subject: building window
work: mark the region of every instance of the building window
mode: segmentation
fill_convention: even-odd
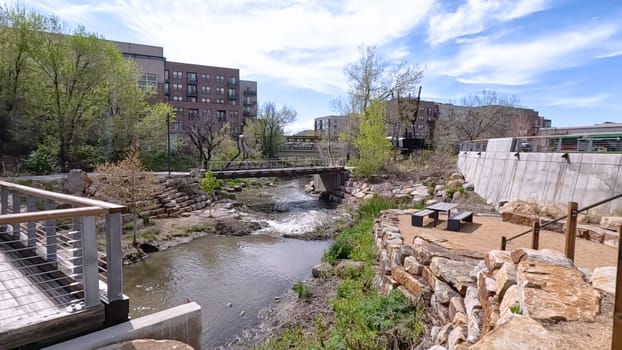
[[[200,99],[201,103],[211,103],[211,102],[210,98],[202,98]]]
[[[197,102],[197,98],[195,97],[188,97],[187,101],[192,103],[196,103]]]
[[[169,83],[164,83],[164,92],[165,94],[169,94]]]
[[[156,89],[157,85],[157,75],[155,74],[142,74],[139,80],[138,81],[138,86],[143,89],[148,89],[152,90]]]
[[[197,109],[189,109],[188,112],[188,116],[189,120],[194,121],[195,121],[198,119],[199,115],[199,110]]]
[[[197,93],[197,87],[194,85],[188,85],[187,88],[187,93],[190,95],[196,95]]]
[[[193,72],[188,72],[187,75],[187,79],[189,84],[196,84],[197,82],[197,73]]]
[[[236,89],[234,88],[229,88],[228,90],[228,94],[229,98],[233,98],[232,99],[237,97]]]
[[[223,99],[216,99],[216,103],[219,104],[224,104],[225,102],[225,100]]]
[[[182,108],[177,107],[173,109],[175,110],[173,111],[177,114],[175,115],[182,115],[184,111],[184,109]]]
[[[211,79],[210,75],[205,73],[202,73],[201,76],[201,80],[204,81],[205,81],[209,82]]]
[[[165,82],[167,80],[169,80],[169,70],[165,70],[164,73],[164,78]]]
[[[176,79],[182,79],[183,77],[183,72],[173,71],[173,78]]]
[[[205,94],[209,94],[210,92],[210,87],[208,86],[202,86],[201,88],[201,92]]]
[[[222,95],[226,94],[225,93],[225,91],[223,87],[217,87],[216,90],[217,94]]]
[[[176,91],[182,91],[183,89],[183,84],[173,83],[173,90]]]
[[[224,83],[225,79],[226,78],[222,75],[217,75],[216,78],[216,82],[220,83]]]
[[[229,113],[229,117],[233,119],[237,119],[239,115],[240,114],[236,111],[230,111]]]
[[[231,85],[235,85],[237,84],[237,80],[236,77],[229,77],[228,83]]]
[[[207,118],[211,117],[211,109],[204,109],[202,110],[201,111],[201,115],[203,118]]]
[[[229,101],[230,105],[235,106],[237,105],[237,101],[235,100],[231,100]]]
[[[218,110],[217,113],[218,122],[219,121],[226,121],[226,111],[222,110]]]
[[[181,96],[173,96],[172,99],[173,97],[173,101],[183,101],[183,97]]]

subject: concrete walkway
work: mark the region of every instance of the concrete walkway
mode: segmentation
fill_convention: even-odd
[[[472,224],[467,222],[462,224],[461,232],[446,231],[446,223],[447,217],[441,215],[438,226],[434,229],[430,219],[424,219],[424,227],[411,227],[411,217],[407,215],[399,215],[399,228],[405,243],[412,243],[415,236],[419,235],[431,239],[444,241],[443,244],[451,247],[468,249],[486,253],[491,250],[500,249],[502,235],[509,237],[529,229],[530,227],[503,222],[500,217],[483,217],[475,216]],[[603,266],[616,266],[618,249],[609,246],[577,238],[575,256],[575,263],[577,267],[592,268]],[[540,234],[540,249],[553,249],[564,253],[565,235],[560,233],[542,230]],[[507,250],[514,250],[518,248],[530,248],[532,235],[528,234],[508,243]]]

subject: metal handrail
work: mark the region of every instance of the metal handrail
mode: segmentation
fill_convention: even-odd
[[[622,193],[621,193],[608,198],[592,204],[577,210],[577,214],[588,210],[619,198],[622,198]],[[508,242],[523,236],[529,233],[534,231],[533,227],[532,229],[527,230],[509,238],[502,236],[501,250],[505,250]],[[555,223],[567,218],[569,216],[567,215],[562,216],[550,221],[548,221],[538,226],[540,229],[551,224]]]

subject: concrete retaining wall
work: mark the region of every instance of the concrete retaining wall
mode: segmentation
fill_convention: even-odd
[[[458,167],[467,180],[475,184],[475,191],[490,203],[515,200],[564,202],[577,201],[580,207],[586,206],[622,192],[622,154],[574,153],[569,153],[569,162],[562,157],[563,153],[540,153],[520,152],[517,157],[514,152],[509,152],[507,139],[489,140],[486,152],[459,152]],[[595,212],[603,214],[622,210],[622,198],[596,208]]]
[[[201,308],[198,304],[191,302],[159,312],[145,316],[80,337],[45,348],[43,350],[74,350],[93,349],[125,341],[137,339],[178,340],[191,346],[195,349],[201,349],[201,337],[202,329]]]

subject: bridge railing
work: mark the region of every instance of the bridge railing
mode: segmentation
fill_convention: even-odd
[[[594,133],[592,134],[556,135],[525,137],[517,137],[513,138],[511,148],[506,151],[514,152],[533,152],[556,153],[588,152],[613,152],[618,153],[622,152],[622,133]],[[486,152],[489,139],[463,141],[460,146],[460,152]]]
[[[210,161],[208,164],[208,170],[213,171],[253,170],[275,169],[313,167],[335,167],[345,165],[345,160],[340,158],[280,158],[276,159],[251,160],[237,161]]]
[[[46,306],[50,308],[66,307],[69,312],[98,305],[102,298],[110,303],[123,299],[122,285],[121,215],[127,208],[120,205],[48,191],[7,182],[0,181],[0,254],[3,262],[0,267],[0,277],[5,286],[13,286],[17,292],[28,285],[34,286],[56,301],[56,306]],[[36,295],[28,296],[15,294],[32,304],[33,310],[46,304],[42,300],[38,300]],[[0,307],[0,315],[11,314],[4,310]],[[1,301],[0,305],[11,305]]]

